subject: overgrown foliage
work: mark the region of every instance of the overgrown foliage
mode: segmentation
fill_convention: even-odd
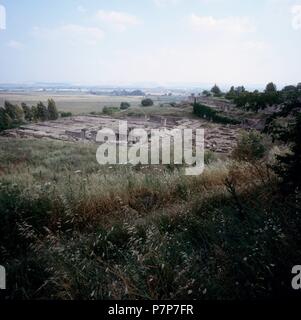
[[[114,113],[119,111],[120,109],[116,107],[104,107],[103,110],[103,114],[107,115],[111,115],[114,114]]]
[[[154,103],[152,99],[148,98],[147,99],[143,99],[141,102],[141,105],[144,107],[149,107],[154,105]]]
[[[298,193],[301,188],[301,129],[301,113],[297,113],[295,118],[295,122],[289,126],[286,130],[283,130],[281,136],[280,134],[280,139],[290,145],[290,150],[287,154],[283,155],[278,155],[277,158],[278,164],[273,166],[274,170],[282,179],[281,188],[285,193],[284,194],[297,192]]]
[[[221,114],[217,111],[212,108],[198,103],[194,103],[193,110],[194,114],[198,116],[217,123],[227,124],[231,124],[235,125],[240,123],[237,119],[230,118]]]
[[[0,131],[1,131],[17,127],[27,122],[37,121],[58,120],[59,115],[54,99],[49,99],[47,108],[41,101],[35,106],[29,107],[26,103],[22,103],[20,108],[20,105],[10,103],[9,101],[5,101],[4,108],[0,106]]]
[[[295,100],[301,97],[301,83],[296,86],[288,86],[284,87],[281,91],[277,91],[277,86],[273,83],[268,83],[263,93],[256,90],[253,92],[246,91],[244,87],[240,87],[236,88],[232,87],[225,97],[230,100],[232,100],[237,107],[244,109],[248,111],[258,112],[272,106],[278,106],[286,103],[289,101]]]
[[[131,104],[130,106],[130,103],[126,102],[122,102],[120,106],[120,109],[123,110],[128,110],[126,109],[130,108]]]
[[[237,144],[236,148],[233,150],[232,154],[233,158],[239,161],[246,161],[253,162],[261,159],[266,155],[267,151],[267,147],[264,141],[265,140],[264,136],[257,131],[253,130],[249,132],[244,132],[240,137]]]
[[[238,166],[233,163],[211,163],[202,176],[194,178],[183,176],[176,168],[172,171],[164,168],[122,167],[113,169],[109,167],[99,167],[95,161],[95,150],[94,146],[48,141],[23,141],[4,139],[1,143],[1,158],[0,207],[1,223],[0,227],[1,259],[9,274],[6,297],[12,299],[235,299],[285,297],[290,293],[290,269],[300,257],[300,215],[296,215],[296,210],[301,210],[291,198],[280,199],[274,188],[276,181],[267,176],[264,168],[258,172],[252,165],[242,163]]]

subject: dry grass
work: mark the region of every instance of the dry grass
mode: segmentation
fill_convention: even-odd
[[[300,254],[300,249],[294,243],[298,239],[296,210],[291,199],[282,200],[273,192],[274,178],[268,174],[265,166],[229,160],[217,160],[207,166],[203,175],[196,177],[185,177],[182,172],[183,168],[172,167],[126,166],[99,166],[95,160],[96,146],[43,140],[1,139],[0,140],[0,218],[2,222],[0,232],[1,251],[0,256],[10,275],[8,298],[31,299],[229,299],[262,298],[285,295],[287,287],[280,277]],[[227,189],[226,178],[231,183]]]

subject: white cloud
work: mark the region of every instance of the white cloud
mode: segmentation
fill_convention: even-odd
[[[232,41],[229,39],[222,39],[217,42],[208,42],[204,43],[200,41],[188,44],[186,46],[174,45],[157,48],[146,47],[135,50],[128,48],[112,53],[112,61],[108,61],[105,68],[112,81],[118,78],[121,82],[134,81],[138,82],[146,79],[164,84],[171,81],[180,82],[195,83],[199,82],[226,83],[239,85],[247,81],[248,83],[267,82],[272,72],[277,72],[270,67],[275,65],[271,62],[270,49],[263,43],[259,42],[237,41]]]
[[[9,47],[13,49],[17,49],[18,50],[23,48],[23,44],[21,42],[13,40],[12,40],[8,42],[7,45]]]
[[[239,34],[251,32],[255,32],[255,28],[247,17],[230,17],[222,18],[218,19],[211,16],[200,16],[195,14],[191,14],[188,19],[190,25],[194,30],[199,31],[213,31]]]
[[[99,10],[96,14],[96,19],[101,22],[103,22],[114,28],[115,30],[120,31],[125,31],[128,27],[133,26],[139,25],[141,23],[139,19],[135,16],[124,12],[114,11],[109,11]]]
[[[6,28],[6,10],[4,6],[0,4],[0,31],[3,30],[7,29]]]
[[[73,24],[66,24],[53,29],[36,27],[33,32],[35,36],[46,39],[61,40],[70,44],[75,45],[89,45],[93,46],[98,44],[102,40],[104,36],[104,32],[100,28],[94,27],[87,27],[79,25]]]
[[[292,21],[292,25],[293,29],[298,30],[300,30],[301,28],[301,5],[295,5],[291,7],[291,12],[293,16]]]

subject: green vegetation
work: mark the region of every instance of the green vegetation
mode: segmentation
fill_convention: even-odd
[[[40,101],[47,105],[47,101],[51,98],[55,100],[57,108],[60,112],[70,112],[74,115],[90,114],[92,112],[101,113],[104,107],[115,107],[120,106],[121,102],[129,102],[133,108],[141,108],[141,96],[119,96],[98,95],[82,93],[52,93],[46,92],[18,93],[7,93],[9,92],[1,93],[0,91],[0,106],[3,105],[5,100],[12,102],[10,103],[21,105],[21,103],[25,103],[29,106],[36,106]],[[177,96],[153,96],[149,97],[154,101],[155,105],[163,103],[180,102],[184,98]]]
[[[63,118],[71,117],[74,115],[70,112],[60,112],[60,116]]]
[[[112,115],[117,112],[121,110],[120,109],[116,107],[104,107],[103,112],[103,114],[108,115]]]
[[[194,103],[193,110],[194,114],[205,119],[218,123],[227,124],[231,124],[235,125],[240,123],[241,122],[237,120],[232,118],[227,117],[223,115],[219,112],[210,107],[198,103]]]
[[[222,96],[222,92],[219,87],[215,84],[211,90],[211,93],[216,97],[220,97]]]
[[[154,105],[154,103],[152,99],[146,98],[148,99],[144,99],[141,101],[141,105],[144,107],[149,107]]]
[[[261,134],[257,131],[253,130],[253,131],[243,133],[240,138],[235,149],[234,149],[232,154],[233,158],[239,161],[247,161],[251,162],[259,160],[263,158],[267,153],[267,143],[265,142],[266,138]]]
[[[206,97],[210,97],[211,95],[211,93],[207,90],[203,90],[202,95]]]
[[[0,260],[9,273],[7,289],[4,293],[7,299],[244,299],[291,298],[291,267],[299,263],[301,252],[300,186],[301,132],[300,103],[298,99],[298,88],[285,88],[286,100],[267,122],[265,133],[253,131],[243,133],[231,155],[222,157],[211,152],[205,152],[205,172],[196,178],[183,175],[184,166],[128,166],[99,166],[96,161],[96,145],[45,140],[0,138]],[[1,122],[26,121],[50,114],[49,109],[42,103],[31,109],[24,105],[20,108],[9,105],[0,109]],[[236,121],[202,105],[194,104],[194,114],[215,122],[232,123]],[[156,113],[191,114],[191,109],[150,107],[125,110],[116,115],[127,115],[131,112]],[[232,93],[246,94],[243,88],[233,89]],[[265,94],[275,94],[270,84]],[[270,136],[278,144],[272,147]],[[108,107],[108,112],[120,110]]]
[[[21,104],[21,108],[19,105],[15,105],[6,100],[4,103],[4,108],[0,107],[0,131],[1,131],[17,127],[25,123],[25,121],[30,122],[34,121],[38,121],[57,120],[59,116],[54,100],[50,99],[48,102],[48,108],[41,102],[38,103],[37,106],[32,106],[31,108],[24,103]]]
[[[126,110],[131,107],[130,103],[126,102],[122,102],[120,106],[121,111],[122,110]]]
[[[139,166],[99,167],[95,160],[95,146],[50,141],[1,139],[0,162],[1,166],[0,203],[1,224],[0,228],[1,260],[9,272],[7,297],[22,299],[181,299],[185,298],[208,299],[234,299],[284,297],[291,284],[286,281],[287,272],[300,256],[299,234],[300,219],[295,211],[300,210],[292,195],[283,199],[277,192],[277,179],[267,168],[244,162],[239,163],[229,160],[225,162],[213,161],[200,177],[184,177],[181,172],[182,168],[176,168]]]
[[[25,118],[24,112],[22,108],[7,101],[5,101],[4,106],[4,108],[0,106],[0,131],[16,127],[23,123]]]
[[[49,99],[51,100],[48,100],[48,116],[49,120],[57,120],[59,116],[59,114],[54,100],[53,99]]]
[[[264,109],[268,107],[280,105],[288,101],[296,100],[301,97],[301,83],[296,86],[288,86],[284,87],[281,91],[277,91],[277,86],[273,83],[268,83],[263,93],[256,90],[253,92],[249,92],[244,89],[244,87],[240,87],[236,88],[232,87],[225,97],[230,100],[232,100],[237,107],[250,111],[257,112]]]

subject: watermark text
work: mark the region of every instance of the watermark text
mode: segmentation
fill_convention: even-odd
[[[113,165],[127,164],[136,165],[157,165],[159,164],[168,165],[172,164],[177,165],[186,165],[185,174],[193,176],[202,174],[204,170],[204,129],[172,129],[170,130],[165,128],[148,130],[140,128],[136,128],[129,130],[127,121],[120,121],[118,129],[104,128],[97,133],[96,142],[100,143],[96,156],[97,160],[100,165],[104,165],[108,164]]]
[[[6,271],[4,267],[0,265],[0,290],[5,290],[6,288]]]
[[[6,8],[2,5],[0,3],[0,31],[3,30],[7,29],[6,28]]]

